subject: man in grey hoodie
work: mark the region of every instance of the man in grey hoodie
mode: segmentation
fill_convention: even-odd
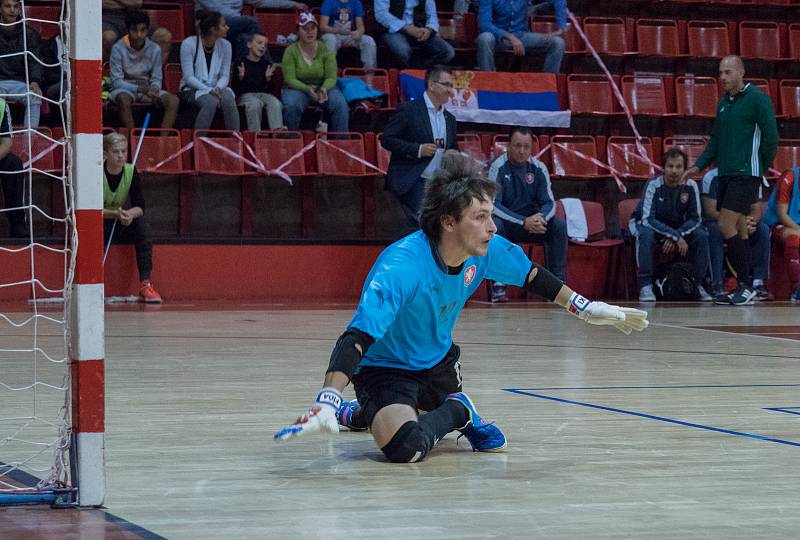
[[[162,67],[161,50],[154,42],[147,38],[150,17],[143,11],[130,11],[126,17],[127,35],[116,42],[112,49],[110,58],[111,90],[108,100],[117,103],[124,128],[135,128],[131,107],[135,103],[149,103],[160,105],[164,111],[161,128],[168,129],[173,127],[179,106],[178,97],[162,90]]]

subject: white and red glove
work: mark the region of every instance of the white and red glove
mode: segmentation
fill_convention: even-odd
[[[325,433],[337,433],[339,429],[337,418],[337,413],[342,402],[342,394],[334,387],[325,387],[319,393],[315,402],[305,414],[296,419],[294,423],[278,431],[273,438],[277,442],[308,433],[320,432]]]
[[[647,317],[647,312],[639,309],[622,307],[607,304],[602,302],[590,301],[577,293],[572,293],[567,310],[588,323],[598,325],[609,325],[613,326],[627,335],[634,331],[643,331],[649,324]]]

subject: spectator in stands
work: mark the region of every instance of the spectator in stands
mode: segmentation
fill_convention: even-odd
[[[225,39],[228,29],[225,17],[217,11],[199,13],[198,27],[199,35],[187,37],[181,44],[180,54],[182,71],[181,90],[181,100],[190,105],[196,105],[199,109],[194,125],[194,129],[208,129],[211,125],[217,108],[221,108],[224,116],[225,128],[229,130],[239,130],[240,122],[235,95],[229,86],[232,57],[231,44]]]
[[[21,19],[21,5],[19,0],[0,0],[0,21],[5,26],[0,26],[0,90],[0,96],[9,101],[24,102],[26,106],[23,124],[28,127],[35,127],[39,125],[41,101],[42,65],[32,57],[20,53],[27,51],[38,57],[40,53],[40,34],[28,25],[17,24],[13,24]],[[12,96],[27,93],[26,97]]]
[[[711,301],[711,297],[701,285],[707,273],[709,263],[708,234],[701,224],[701,208],[699,191],[695,181],[690,179],[682,184],[682,177],[688,164],[688,156],[679,148],[670,148],[663,156],[664,174],[648,181],[644,189],[642,197],[630,220],[629,229],[636,239],[636,253],[639,270],[640,302],[652,302],[656,300],[652,286],[654,252],[657,246],[665,256],[688,256],[692,265],[702,301]]]
[[[269,129],[273,130],[286,129],[283,122],[282,103],[272,92],[273,77],[276,67],[271,58],[267,49],[267,37],[262,33],[258,32],[253,34],[248,42],[248,53],[235,62],[235,74],[233,84],[233,90],[238,97],[237,102],[244,107],[249,131],[261,131],[262,110],[266,109]]]
[[[7,103],[4,99],[0,97],[0,178],[4,195],[5,209],[18,208],[23,205],[24,177],[22,171],[23,165],[19,157],[12,153],[11,121]],[[4,212],[9,222],[9,237],[26,237],[28,233],[24,209],[8,210]]]
[[[254,17],[242,16],[244,0],[195,0],[195,11],[219,11],[225,17],[229,27],[228,38],[232,45],[236,57],[244,53],[247,47],[247,42],[252,34],[261,31],[257,21]],[[258,8],[309,10],[308,4],[291,0],[249,0],[245,2]]]
[[[764,217],[764,221],[773,226],[773,234],[783,246],[783,255],[787,268],[793,292],[790,298],[792,303],[800,303],[800,169],[796,168],[786,170],[780,177],[770,198]]]
[[[322,35],[321,40],[331,52],[335,55],[341,46],[355,46],[361,51],[361,60],[364,67],[370,69],[377,67],[377,48],[374,39],[370,36],[365,34],[364,15],[364,8],[361,0],[324,0],[321,7],[320,28]]]
[[[418,50],[422,55],[421,67],[427,68],[436,65],[447,64],[452,60],[455,54],[453,47],[437,35],[439,25],[435,0],[374,0],[375,19],[383,28],[382,40],[388,48],[399,68],[411,67],[412,50]]]
[[[703,222],[709,234],[710,267],[712,295],[716,296],[724,291],[724,240],[720,231],[718,223],[719,212],[717,206],[719,183],[717,179],[719,169],[713,168],[704,175],[702,183],[702,194]],[[753,280],[753,286],[757,293],[757,299],[764,300],[769,299],[769,293],[766,288],[765,283],[769,270],[770,250],[770,228],[761,220],[762,214],[762,207],[759,194],[759,200],[752,204],[749,213],[745,216],[753,258],[752,264]]]
[[[144,11],[129,11],[126,17],[127,35],[116,43],[112,49],[110,60],[111,90],[108,99],[118,105],[123,126],[127,128],[135,128],[132,110],[133,103],[155,104],[162,107],[164,112],[160,128],[171,129],[174,125],[179,105],[178,97],[162,89],[162,61],[160,48],[146,36],[150,25],[149,16]]]
[[[335,54],[331,53],[324,44],[318,41],[318,25],[315,17],[309,12],[301,12],[298,17],[298,30],[299,40],[286,48],[282,61],[282,68],[285,86],[282,93],[285,123],[290,130],[298,130],[303,112],[310,103],[319,105],[326,109],[331,116],[330,127],[332,132],[347,132],[349,128],[349,109],[343,94],[336,86],[338,68]]]
[[[127,162],[127,141],[124,135],[114,132],[106,135],[103,140],[104,162],[103,207],[105,243],[109,241],[113,231],[113,241],[121,243],[134,243],[138,270],[140,279],[140,295],[146,303],[161,303],[162,299],[151,283],[152,261],[152,243],[145,214],[145,200],[143,195],[140,177],[134,166]]]
[[[407,226],[412,229],[419,229],[419,213],[426,183],[438,168],[444,150],[458,150],[455,117],[443,107],[453,94],[453,79],[448,67],[436,66],[426,71],[425,80],[426,90],[421,98],[401,103],[398,109],[389,120],[383,132],[382,146],[392,153],[386,177],[386,189],[392,192],[399,200],[407,219]]]
[[[545,267],[562,281],[566,281],[567,234],[566,223],[555,216],[556,207],[547,166],[532,156],[533,133],[528,127],[514,127],[511,132],[508,150],[490,165],[488,177],[499,184],[500,188],[495,198],[493,216],[497,229],[497,233],[514,242],[540,242],[545,244]],[[494,302],[506,301],[505,284],[494,282],[491,288],[490,300]]]
[[[142,9],[143,4],[142,0],[103,0],[102,7],[102,24],[103,58],[108,59],[114,44],[127,33],[126,16],[128,11]],[[167,63],[171,47],[172,35],[170,31],[162,27],[152,29],[151,40],[160,47],[162,65]]]
[[[495,71],[495,51],[499,43],[502,50],[512,51],[516,56],[544,54],[543,72],[559,73],[565,46],[562,36],[566,29],[566,0],[555,0],[551,2],[555,7],[558,30],[548,35],[529,31],[528,14],[528,0],[480,0],[478,20],[480,33],[477,39],[477,48],[478,68],[483,71]]]

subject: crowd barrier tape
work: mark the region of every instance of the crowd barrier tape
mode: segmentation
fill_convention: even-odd
[[[560,143],[550,143],[543,148],[534,156],[534,160],[540,157],[554,146],[573,154],[579,158],[590,162],[597,166],[607,170],[614,179],[619,190],[624,193],[627,193],[627,188],[619,177],[624,175],[623,174],[607,164],[591,156],[585,154]]]

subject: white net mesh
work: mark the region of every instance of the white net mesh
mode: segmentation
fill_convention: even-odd
[[[70,298],[76,241],[72,187],[69,178],[69,123],[68,1],[41,6],[20,4],[19,17],[10,19],[7,10],[0,14],[0,32],[6,32],[3,43],[13,42],[12,32],[22,46],[20,50],[0,50],[0,95],[11,105],[5,109],[0,138],[9,138],[6,126],[11,126],[12,153],[19,161],[7,158],[0,162],[4,196],[0,221],[0,237],[15,237],[9,242],[0,241],[0,503],[4,496],[70,487],[69,457],[70,435],[70,388],[68,355]],[[8,232],[3,234],[4,223],[8,223]]]

